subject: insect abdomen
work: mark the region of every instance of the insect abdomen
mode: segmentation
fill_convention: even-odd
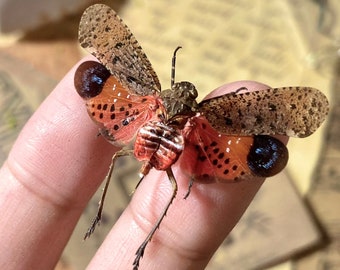
[[[137,134],[134,150],[134,154],[137,159],[141,161],[148,161],[151,166],[158,170],[165,170],[175,163],[181,154],[184,148],[184,139],[180,132],[170,126],[167,126],[161,122],[149,122],[140,128]]]

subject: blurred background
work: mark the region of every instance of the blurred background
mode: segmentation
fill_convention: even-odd
[[[303,139],[291,139],[289,143],[290,160],[286,170],[277,176],[267,180],[242,219],[217,252],[207,269],[297,269],[340,269],[340,147],[339,131],[340,77],[340,4],[339,0],[274,0],[270,1],[252,0],[206,1],[202,0],[172,1],[121,0],[117,1],[100,1],[112,7],[122,17],[146,52],[165,89],[170,86],[171,55],[177,46],[184,47],[177,55],[176,81],[187,80],[195,84],[202,98],[212,90],[228,82],[239,80],[257,80],[273,87],[288,86],[309,86],[317,88],[324,92],[330,100],[331,110],[327,122],[311,137]],[[0,0],[0,164],[4,161],[18,133],[29,117],[70,68],[87,53],[80,48],[77,40],[78,24],[82,13],[86,7],[99,1],[79,1]],[[96,211],[99,193],[94,196],[83,215],[56,269],[84,269],[87,264],[130,199],[130,194],[138,180],[137,165],[129,159],[119,161],[106,204],[102,225],[89,240],[83,242],[82,237]]]

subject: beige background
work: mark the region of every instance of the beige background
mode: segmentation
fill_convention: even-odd
[[[231,1],[176,0],[172,1],[107,1],[121,16],[140,42],[159,76],[164,90],[170,85],[171,54],[178,45],[183,47],[177,58],[177,80],[188,80],[195,84],[202,98],[212,90],[225,83],[237,80],[257,80],[274,87],[304,85],[318,88],[330,98],[331,103],[335,104],[337,75],[334,71],[336,66],[338,45],[335,41],[339,35],[335,13],[340,10],[338,1],[329,1],[329,6],[324,10],[313,1],[271,1],[251,0]],[[289,145],[290,159],[286,173],[267,181],[247,213],[217,253],[207,269],[230,269],[230,265],[235,269],[247,269],[262,268],[267,265],[289,260],[286,264],[276,267],[281,269],[304,268],[304,263],[308,263],[308,269],[315,269],[320,262],[334,262],[338,258],[333,248],[324,257],[316,245],[323,241],[317,223],[324,225],[325,211],[332,214],[332,219],[338,222],[340,218],[336,210],[331,211],[331,207],[339,203],[339,191],[335,188],[331,196],[319,193],[311,198],[308,208],[304,203],[301,195],[308,199],[311,191],[312,181],[330,180],[329,174],[317,174],[326,166],[319,157],[324,157],[329,142],[324,140],[327,124],[311,137],[304,139],[291,139]],[[79,13],[45,25],[31,32],[0,35],[0,93],[5,97],[0,104],[5,112],[0,121],[1,158],[3,162],[18,131],[28,117],[62,77],[84,54],[79,47],[76,38],[81,11]],[[82,235],[96,209],[97,198],[93,199],[78,225],[70,243],[66,249],[60,267],[82,270],[128,201],[130,192],[137,181],[136,166],[130,161],[122,161],[115,175],[115,184],[111,186],[110,194],[114,201],[106,203],[104,224],[89,241],[83,242]],[[305,254],[297,263],[288,259],[297,254]],[[333,147],[332,158],[339,158],[340,154]],[[326,205],[320,212],[315,205],[321,202]],[[339,125],[335,117],[331,125]],[[313,252],[301,253],[312,248]],[[327,230],[333,226],[321,226]],[[255,230],[248,229],[255,224]]]

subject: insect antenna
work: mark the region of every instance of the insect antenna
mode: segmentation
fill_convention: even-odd
[[[182,48],[183,47],[179,46],[175,49],[172,59],[172,63],[171,74],[171,88],[172,90],[175,80],[175,72],[176,58],[176,54],[178,50]]]

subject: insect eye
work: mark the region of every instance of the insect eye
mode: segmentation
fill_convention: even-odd
[[[81,64],[76,70],[74,80],[74,84],[78,93],[82,98],[87,99],[94,97],[100,94],[106,81],[111,74],[106,68],[106,67],[99,63],[94,61],[86,61]]]

